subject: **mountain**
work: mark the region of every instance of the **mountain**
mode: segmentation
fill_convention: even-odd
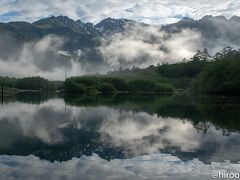
[[[34,22],[33,25],[38,28],[43,29],[52,29],[63,28],[67,28],[73,31],[74,32],[82,34],[96,35],[100,33],[93,27],[93,24],[89,23],[83,23],[83,22],[79,20],[75,21],[65,16],[59,16],[57,17],[53,16],[51,17]]]
[[[228,45],[235,46],[239,46],[240,44],[240,34],[239,36],[240,28],[240,17],[236,16],[234,16],[228,20],[223,16],[218,16],[214,17],[210,15],[208,15],[198,20],[195,20],[191,18],[185,18],[176,23],[167,25],[162,28],[170,33],[173,33],[178,32],[184,29],[192,29],[197,31],[201,33],[201,34],[204,39],[204,44],[206,44],[206,47],[216,45],[221,45],[225,46]]]
[[[100,37],[105,34],[109,35],[123,31],[127,24],[143,24],[131,20],[123,19],[119,19],[107,18],[103,20],[95,25],[91,23],[85,23],[79,20],[75,21],[65,16],[53,16],[48,18],[42,19],[33,23],[21,22],[0,23],[0,32],[5,32],[18,39],[25,40],[37,39],[43,37],[44,35],[51,34],[61,35],[70,38],[78,36],[95,37]],[[223,16],[205,16],[199,20],[195,20],[191,18],[184,18],[176,23],[167,25],[162,27],[162,29],[172,33],[178,32],[186,28],[198,30],[204,36],[211,39],[215,39],[223,36],[227,36],[233,40],[239,40],[240,36],[238,34],[240,26],[240,17],[234,16],[228,20]],[[237,35],[236,39],[232,37]]]
[[[42,19],[33,23],[23,22],[0,23],[0,34],[8,34],[19,42],[25,43],[26,42],[40,39],[49,34],[63,37],[64,41],[63,50],[69,51],[71,53],[76,53],[76,51],[84,49],[84,53],[81,54],[87,61],[89,57],[95,61],[102,61],[102,56],[98,50],[101,40],[107,36],[124,31],[124,29],[128,27],[129,24],[134,26],[137,25],[143,28],[149,25],[126,19],[119,19],[107,18],[103,20],[95,25],[91,23],[86,23],[79,20],[75,21],[65,16],[53,16],[48,18]],[[205,16],[197,21],[191,18],[184,18],[178,22],[173,24],[169,24],[160,28],[171,34],[182,31],[184,29],[192,29],[199,32],[202,37],[202,43],[206,48],[213,49],[217,47],[223,47],[228,45],[238,47],[240,46],[240,38],[239,34],[240,30],[240,17],[234,16],[228,20],[223,16]]]
[[[230,21],[238,23],[240,23],[240,17],[238,16],[232,16],[230,19]]]
[[[97,30],[104,34],[112,34],[116,33],[121,32],[123,31],[126,24],[131,22],[135,22],[130,20],[124,19],[119,19],[107,18],[103,20],[94,26]]]
[[[0,34],[8,34],[19,42],[24,43],[30,41],[38,40],[42,38],[47,35],[56,35],[64,38],[64,42],[63,49],[72,52],[79,49],[84,48],[90,48],[95,47],[98,43],[97,39],[102,36],[101,32],[94,28],[93,24],[89,23],[84,23],[79,20],[75,21],[65,16],[60,16],[56,17],[51,17],[34,22],[35,23],[20,22],[0,23]]]
[[[83,23],[82,21],[78,20],[75,22],[84,29],[88,34],[97,35],[101,35],[101,33],[96,29],[92,23]]]
[[[64,38],[69,38],[75,41],[81,37],[90,38],[94,37],[94,38],[103,36],[105,34],[112,34],[123,31],[125,26],[129,22],[134,22],[129,20],[123,19],[116,19],[108,18],[103,20],[94,26],[92,23],[85,23],[80,20],[75,21],[65,16],[53,16],[48,18],[42,19],[31,24],[26,22],[20,22],[0,23],[0,33],[6,33],[19,40],[26,41],[42,38],[44,36],[50,34],[60,35],[66,37]]]
[[[8,23],[0,23],[0,32],[1,34],[5,33],[8,34],[14,38],[19,40],[23,40],[26,41],[42,37],[43,36],[43,32],[39,29],[30,23],[24,22],[12,22]]]
[[[86,48],[91,49],[97,47],[99,44],[99,39],[106,35],[112,34],[123,31],[125,26],[129,22],[135,22],[130,20],[122,19],[116,19],[108,18],[103,20],[94,26],[92,23],[85,23],[80,20],[75,21],[65,16],[53,16],[48,18],[47,18],[31,23],[24,22],[20,22],[0,23],[0,34],[7,34],[9,35],[18,41],[22,42],[26,42],[40,39],[49,34],[63,37],[65,39],[63,48],[65,50],[73,52],[77,50],[82,48]],[[91,54],[95,54],[96,52],[89,51],[86,56]]]

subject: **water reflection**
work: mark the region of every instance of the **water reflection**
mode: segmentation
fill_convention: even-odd
[[[56,162],[52,163],[45,160],[41,160],[33,155],[25,157],[21,156],[0,156],[0,179],[23,180],[30,180],[55,179],[53,180],[66,179],[73,180],[80,179],[93,180],[97,179],[112,180],[160,180],[158,179],[170,180],[174,179],[185,180],[207,180],[213,179],[211,176],[212,172],[220,170],[233,173],[239,172],[240,164],[232,164],[228,162],[222,163],[214,163],[207,165],[197,160],[193,160],[186,162],[181,161],[180,159],[174,156],[163,154],[148,155],[130,159],[119,160],[119,159],[108,161],[106,161],[95,154],[88,157],[84,156],[78,159],[76,158],[63,162]]]
[[[25,103],[29,101],[22,97],[24,100],[15,99],[9,100],[0,109],[0,154],[15,155],[28,155],[33,154],[43,159],[65,161],[75,157],[80,157],[84,155],[91,155],[94,153],[107,160],[114,159],[129,158],[160,153],[166,153],[171,154],[185,160],[190,160],[197,158],[205,163],[220,162],[227,160],[234,162],[240,161],[240,148],[239,119],[240,115],[238,110],[240,106],[239,100],[235,98],[204,97],[168,96],[161,97],[149,96],[116,96],[114,97],[78,97],[54,98],[36,103]]]

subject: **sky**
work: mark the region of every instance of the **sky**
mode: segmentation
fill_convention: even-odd
[[[234,15],[240,16],[240,0],[165,0],[0,0],[0,22],[19,21],[24,21],[33,22],[40,19],[52,16],[64,15],[76,20],[79,19],[85,22],[89,22],[96,23],[103,19],[108,17],[117,18],[123,18],[130,19],[151,24],[167,24],[176,22],[184,17],[188,17],[196,19],[199,19],[205,15],[215,15],[213,16],[223,15],[228,18]]]

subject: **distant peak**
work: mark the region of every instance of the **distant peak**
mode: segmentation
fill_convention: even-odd
[[[102,33],[110,34],[115,33],[116,33],[120,32],[124,30],[124,27],[127,22],[129,22],[129,20],[123,19],[118,19],[110,18],[111,17],[104,19],[93,27],[97,28],[96,29]]]
[[[36,24],[49,22],[53,22],[51,23],[55,22],[56,24],[56,22],[67,21],[75,21],[71,19],[66,16],[53,16],[43,19],[37,21],[32,24]]]
[[[216,16],[215,19],[223,20],[227,20],[225,16]]]
[[[76,23],[81,25],[86,24],[80,20],[78,20],[74,22],[76,22]]]
[[[116,20],[114,18],[108,17],[108,18],[103,19],[105,20]]]
[[[101,22],[114,22],[119,20],[117,19],[116,19],[108,17],[108,18],[102,20]]]
[[[61,15],[59,16],[53,16],[50,18],[63,19],[71,19],[66,16]]]
[[[94,29],[93,25],[89,23],[90,24],[85,23],[80,20],[74,21],[74,20],[69,18],[66,16],[53,16],[51,17],[37,21],[33,23],[36,27],[41,28],[59,28],[64,27],[70,29],[75,32],[85,34],[96,34],[98,33],[97,30]]]
[[[192,19],[194,18],[187,17],[183,17],[182,20],[187,20]]]
[[[205,16],[201,18],[201,20],[210,19],[214,17],[211,15],[205,15]]]
[[[93,23],[90,23],[88,22],[84,24],[87,26],[92,27],[94,26]]]
[[[227,21],[226,17],[224,16],[217,16],[207,15],[205,16],[201,19],[199,20],[220,20]]]
[[[238,16],[233,16],[228,20],[233,21],[240,21],[240,17]]]
[[[98,23],[105,22],[123,22],[130,21],[132,20],[122,19],[124,18],[118,19],[116,19],[114,18],[109,17],[104,19],[100,22]]]
[[[185,17],[181,19],[180,22],[193,21],[195,20],[193,18]]]

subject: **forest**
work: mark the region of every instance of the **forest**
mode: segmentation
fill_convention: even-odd
[[[56,88],[55,89],[55,85],[53,82],[49,81],[48,80],[41,77],[34,77],[16,78],[4,77],[0,77],[0,80],[2,88],[1,87],[0,93],[3,90],[4,95],[13,95],[17,93],[19,91],[33,91],[43,93],[48,93],[53,92]]]
[[[71,93],[84,94],[84,93],[91,94],[110,94],[118,92],[127,93],[127,92],[150,93],[172,93],[175,91],[174,90],[173,86],[167,84],[159,83],[154,82],[149,80],[145,80],[137,79],[139,80],[126,81],[125,79],[114,77],[107,77],[87,76],[83,76],[81,77],[75,77],[69,78],[64,82],[65,89],[67,93]]]

